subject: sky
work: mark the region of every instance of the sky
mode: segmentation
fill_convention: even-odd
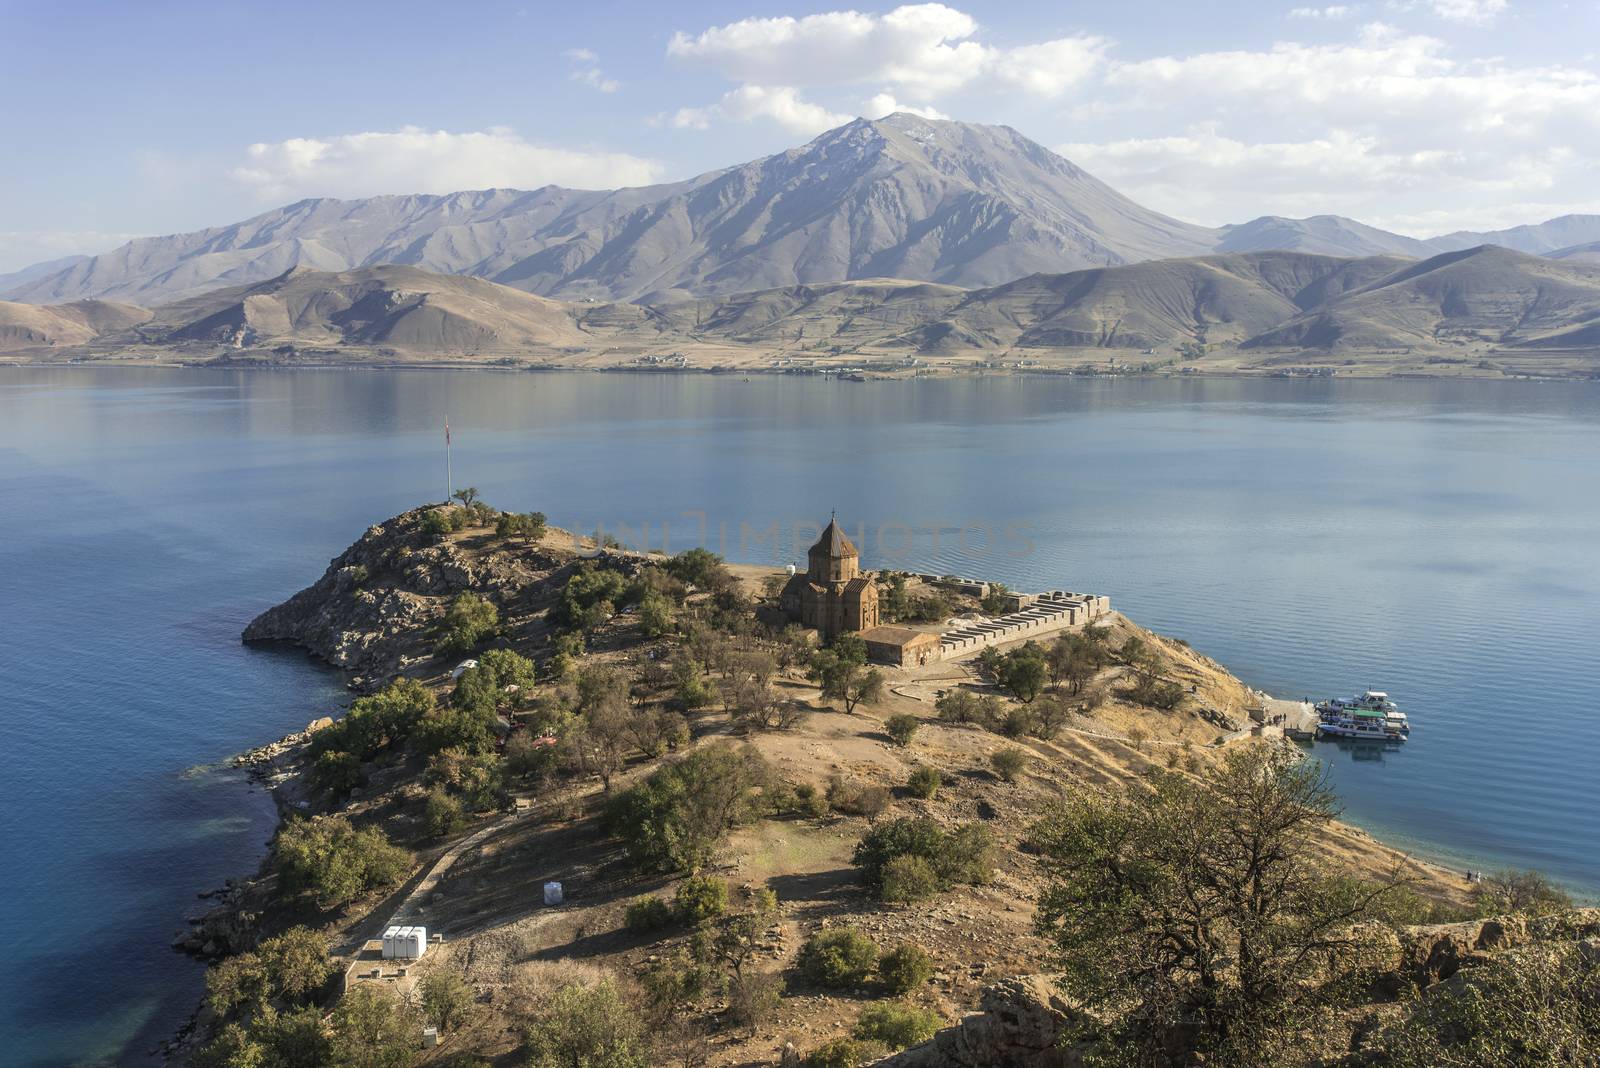
[[[1600,0],[1369,0],[1328,5],[1267,2],[974,3],[847,7],[828,3],[539,3],[529,0],[109,2],[0,0],[0,272],[64,255],[107,251],[131,237],[223,225],[298,199],[554,184],[599,189],[682,178],[792,147],[852,118],[899,111],[1011,126],[1148,206],[1212,226],[1267,215],[1341,214],[1413,236],[1502,227],[1600,207]]]

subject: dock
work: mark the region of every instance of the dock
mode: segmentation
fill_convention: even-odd
[[[1293,737],[1314,737],[1318,719],[1313,703],[1305,701],[1267,698],[1264,703],[1265,723],[1269,725],[1281,725],[1284,734]]]

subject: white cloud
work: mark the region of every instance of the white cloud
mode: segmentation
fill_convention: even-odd
[[[910,113],[930,120],[947,120],[950,116],[929,106],[908,104],[898,101],[891,93],[881,92],[867,99],[862,106],[861,117],[872,119],[878,119],[897,112]]]
[[[1298,7],[1291,9],[1288,13],[1289,18],[1300,19],[1330,21],[1342,20],[1352,17],[1356,12],[1356,8],[1349,5],[1331,5],[1322,7]]]
[[[750,18],[706,29],[698,34],[676,33],[668,44],[669,57],[714,69],[732,81],[748,85],[782,85],[809,88],[875,84],[924,100],[978,85],[1054,98],[1087,78],[1102,61],[1108,41],[1081,34],[1007,49],[990,46],[974,39],[979,27],[974,17],[942,3],[904,5],[881,15],[838,10],[799,17]]]
[[[586,48],[569,49],[565,54],[571,66],[569,76],[571,80],[587,85],[601,92],[608,93],[614,92],[621,88],[620,82],[605,75],[599,64],[599,57],[594,51]]]
[[[549,184],[594,188],[647,184],[660,174],[657,163],[626,154],[561,148],[531,144],[506,127],[459,133],[405,127],[393,132],[366,132],[323,138],[299,138],[248,146],[246,162],[232,170],[234,179],[256,190],[266,200],[303,196],[359,197],[386,193],[443,193],[475,188],[506,187],[531,188]]]
[[[803,100],[795,88],[787,86],[744,85],[727,93],[715,103],[707,107],[680,109],[670,116],[670,124],[674,127],[705,130],[716,120],[748,122],[764,119],[772,121],[791,133],[804,136],[810,136],[850,121],[851,116],[832,112],[822,106]]]
[[[1426,5],[1437,17],[1450,21],[1474,25],[1484,25],[1491,22],[1508,8],[1508,0],[1428,0]]]

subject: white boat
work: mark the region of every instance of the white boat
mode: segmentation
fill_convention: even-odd
[[[1320,736],[1344,737],[1389,742],[1403,742],[1411,730],[1406,714],[1398,708],[1385,692],[1369,690],[1358,696],[1346,699],[1336,698],[1316,706],[1320,718],[1315,731]]]

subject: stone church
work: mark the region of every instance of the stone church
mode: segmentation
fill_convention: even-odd
[[[808,553],[808,571],[792,576],[780,594],[780,607],[790,618],[819,631],[825,642],[841,633],[868,630],[879,623],[879,589],[872,576],[860,574],[858,551],[833,518]]]

